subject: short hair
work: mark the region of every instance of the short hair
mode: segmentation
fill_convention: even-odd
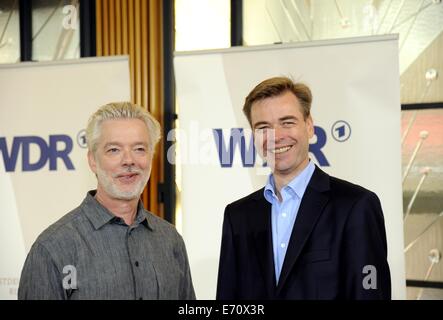
[[[265,80],[258,84],[247,96],[243,107],[243,111],[252,127],[251,118],[251,111],[253,103],[272,97],[278,96],[286,92],[292,92],[296,97],[302,107],[302,112],[305,120],[309,118],[312,100],[312,93],[308,86],[302,83],[296,83],[287,77],[274,77]]]
[[[138,119],[143,121],[146,125],[148,130],[149,140],[148,148],[153,152],[157,143],[160,140],[161,136],[160,124],[149,112],[141,107],[130,102],[112,102],[100,107],[89,119],[86,131],[86,138],[88,149],[95,154],[101,133],[101,126],[104,120],[123,119]]]

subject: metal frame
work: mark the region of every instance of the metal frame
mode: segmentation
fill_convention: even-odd
[[[402,111],[409,110],[414,110],[433,109],[439,109],[443,108],[443,102],[437,102],[435,103],[421,103],[407,104],[403,104],[401,105],[401,109]]]
[[[410,279],[406,279],[406,286],[409,287],[425,288],[436,289],[443,289],[443,281],[427,281]],[[406,104],[402,104],[401,106],[401,110],[403,111],[410,110],[414,110],[437,109],[443,109],[443,102],[439,102],[435,103],[424,103]]]
[[[174,0],[163,0],[163,58],[164,80],[163,85],[164,99],[163,138],[164,174],[164,183],[159,184],[159,201],[164,203],[164,219],[175,225],[176,194],[175,179],[175,166],[167,161],[167,152],[174,142],[166,139],[167,135],[175,126],[175,121],[177,118],[175,106],[175,92],[173,66],[173,57],[175,37],[174,26]]]
[[[407,279],[406,282],[406,286],[409,287],[427,288],[436,289],[443,289],[443,282],[431,281],[413,280]]]
[[[231,37],[231,46],[243,46],[243,0],[230,0],[231,7],[230,5]]]
[[[24,0],[19,0],[19,11],[20,45],[20,61],[32,61],[32,37],[33,39],[32,30],[32,1]]]
[[[96,10],[95,1],[87,0],[80,0],[80,50],[80,57],[92,57],[96,56]]]

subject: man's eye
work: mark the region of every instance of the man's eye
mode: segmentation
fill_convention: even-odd
[[[137,150],[135,151],[140,152],[145,152],[145,148],[144,147],[140,147],[135,149]]]
[[[110,150],[109,148],[107,152],[110,153],[115,153],[119,151],[118,148],[110,148]]]
[[[283,121],[283,126],[291,126],[295,124],[294,122],[290,121],[285,121],[284,123]]]

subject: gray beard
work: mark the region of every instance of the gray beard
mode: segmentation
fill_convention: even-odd
[[[142,177],[141,181],[136,185],[134,186],[133,190],[127,191],[123,191],[118,189],[117,185],[106,174],[100,167],[97,163],[97,178],[106,193],[113,198],[121,200],[131,200],[139,198],[141,194],[149,179],[150,173],[142,172],[140,174]]]

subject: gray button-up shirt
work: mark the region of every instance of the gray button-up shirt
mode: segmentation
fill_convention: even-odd
[[[18,294],[18,299],[195,299],[187,255],[183,239],[172,225],[145,210],[140,202],[134,223],[130,226],[126,225],[123,220],[115,216],[93,198],[96,191],[90,191],[80,206],[63,217],[44,231],[33,245],[27,257],[21,276]]]

